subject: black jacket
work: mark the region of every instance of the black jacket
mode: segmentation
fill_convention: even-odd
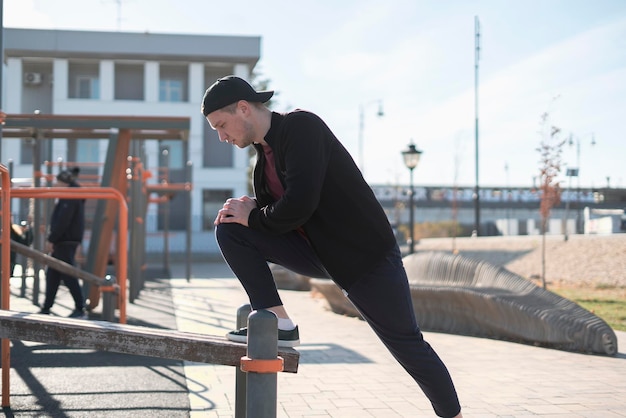
[[[66,243],[82,243],[85,226],[84,199],[59,199],[53,210],[51,217],[49,228],[49,234],[47,240],[53,244]],[[77,183],[72,183],[69,187],[79,187]]]
[[[264,139],[273,150],[278,176],[286,191],[280,200],[275,201],[268,190],[264,178],[265,157],[261,146],[256,143],[257,159],[253,177],[255,195],[258,207],[250,213],[249,224],[251,228],[279,234],[302,227],[315,251],[335,282],[347,290],[361,277],[372,269],[396,243],[392,230],[385,213],[348,152],[319,117],[307,111],[298,110],[285,114],[272,113],[271,128]]]

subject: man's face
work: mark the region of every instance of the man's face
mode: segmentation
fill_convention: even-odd
[[[255,141],[253,125],[245,115],[249,115],[241,106],[237,106],[234,113],[220,109],[209,114],[206,118],[211,127],[217,131],[220,141],[229,143],[235,145],[240,148],[244,148],[252,144]]]

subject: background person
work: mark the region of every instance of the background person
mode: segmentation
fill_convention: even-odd
[[[25,221],[21,221],[20,224],[16,224],[12,223],[11,228],[10,235],[10,239],[19,243],[23,245],[29,246],[32,244],[34,237],[29,223]],[[17,254],[15,251],[11,251],[10,254],[11,276],[13,276],[17,258]],[[26,265],[22,265],[22,269],[26,269]]]
[[[76,252],[83,239],[85,223],[84,199],[67,199],[63,198],[58,200],[52,212],[46,246],[46,250],[51,256],[74,266]],[[84,300],[80,284],[77,278],[60,272],[48,266],[46,277],[46,290],[45,301],[40,313],[45,314],[50,314],[50,310],[54,304],[59,286],[62,280],[68,288],[74,301],[75,309],[68,317],[86,319],[87,315],[84,308]],[[60,172],[57,176],[57,186],[80,187],[76,180],[80,169],[76,167],[70,171],[66,170]]]

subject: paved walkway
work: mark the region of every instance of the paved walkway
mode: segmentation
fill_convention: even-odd
[[[615,358],[580,354],[492,340],[433,333],[425,333],[426,337],[446,363],[454,379],[466,417],[626,417],[626,333],[619,333],[620,354]],[[334,314],[326,309],[322,300],[312,299],[309,292],[281,291],[283,300],[290,313],[299,324],[301,333],[301,366],[297,375],[280,374],[278,381],[278,417],[434,417],[430,404],[415,384],[388,353],[364,321]],[[222,334],[234,327],[234,313],[239,305],[246,302],[244,293],[228,271],[221,271],[214,280],[193,279],[191,285],[181,279],[172,280],[173,295],[179,330]],[[186,364],[185,368],[191,400],[192,416],[229,416],[233,403],[234,374],[230,368],[208,365]]]
[[[425,336],[447,365],[456,384],[465,417],[626,417],[626,333],[618,332],[620,349],[617,357],[586,355],[499,341],[426,332]],[[376,338],[365,322],[352,318],[336,315],[327,310],[322,300],[313,299],[309,292],[281,291],[286,307],[300,326],[301,340],[301,362],[298,374],[278,374],[278,417],[435,417],[427,399]],[[173,279],[169,280],[172,308],[178,330],[222,335],[234,327],[236,307],[246,302],[245,294],[224,264],[198,264],[193,267],[194,278],[188,283],[184,278],[184,266],[173,266]],[[234,417],[234,368],[185,362],[182,377],[188,390],[188,411],[169,410],[169,416],[214,417]],[[147,323],[150,315],[162,315],[169,303],[162,280],[159,286],[148,286],[140,296],[139,306],[131,305],[128,310],[134,315],[140,307]],[[80,415],[80,404],[61,416],[111,416],[110,411],[101,415],[92,410],[89,414]],[[140,390],[148,383],[140,380],[132,389],[138,397],[145,397]],[[125,416],[148,416],[145,409],[137,408],[141,413],[132,415],[127,407]],[[54,416],[43,414],[17,414],[13,416]],[[103,368],[103,373],[111,373],[110,369]]]

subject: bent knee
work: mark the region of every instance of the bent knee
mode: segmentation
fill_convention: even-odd
[[[215,226],[215,232],[216,240],[220,243],[238,236],[242,233],[242,228],[246,228],[241,225],[234,223],[223,223]]]

